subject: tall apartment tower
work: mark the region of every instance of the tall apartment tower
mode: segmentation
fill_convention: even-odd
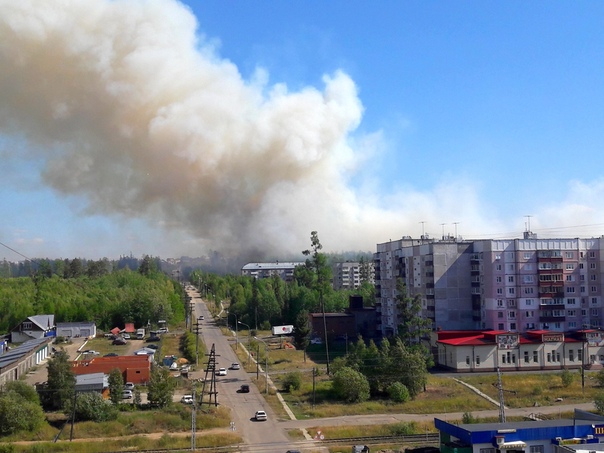
[[[462,241],[447,237],[441,240],[405,238],[377,245],[377,251],[374,255],[376,286],[376,304],[381,333],[386,336],[396,334],[398,323],[396,301],[396,279],[402,277],[410,297],[418,295],[422,302],[422,316],[431,320],[434,329],[455,330],[489,329],[522,332],[539,329],[564,332],[586,328],[600,328],[604,318],[602,296],[604,285],[603,238],[579,239],[540,239],[528,231],[522,239]]]
[[[370,283],[374,283],[374,267],[373,262],[369,260],[363,263],[359,262],[354,262],[348,261],[335,263],[332,268],[333,276],[333,286],[335,290],[346,289],[357,289],[365,279]]]

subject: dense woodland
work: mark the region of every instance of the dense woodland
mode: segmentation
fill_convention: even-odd
[[[89,272],[80,260],[74,260],[79,271],[75,274],[48,272],[36,272],[30,277],[6,278],[0,279],[0,332],[8,332],[29,316],[41,314],[55,314],[55,322],[86,321],[94,321],[100,330],[108,330],[116,326],[123,326],[125,322],[133,322],[137,326],[143,326],[161,319],[177,322],[184,320],[184,295],[182,287],[178,282],[162,273],[157,271],[154,260],[146,256],[135,271],[127,267],[120,269],[103,268],[102,272]]]

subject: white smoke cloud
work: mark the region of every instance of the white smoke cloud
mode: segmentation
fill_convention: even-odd
[[[292,93],[284,84],[268,86],[268,75],[259,69],[251,81],[245,81],[232,63],[218,56],[212,44],[198,37],[196,19],[187,8],[172,0],[0,0],[0,135],[27,143],[25,154],[43,163],[42,181],[63,196],[84,196],[89,214],[145,218],[168,229],[181,230],[198,240],[198,245],[217,250],[266,249],[274,253],[307,249],[311,230],[317,230],[323,243],[333,250],[374,250],[376,242],[419,231],[420,220],[437,226],[444,217],[465,223],[465,230],[479,231],[487,225],[476,213],[482,209],[471,185],[458,180],[447,181],[430,193],[420,193],[407,188],[380,200],[367,189],[371,184],[357,184],[354,190],[350,181],[379,145],[379,134],[373,137],[354,137],[364,111],[355,83],[342,71],[324,77],[322,90],[311,87]]]

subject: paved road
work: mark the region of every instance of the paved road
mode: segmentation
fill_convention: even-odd
[[[252,382],[251,376],[243,369],[239,370],[228,370],[227,376],[216,376],[217,396],[218,403],[231,408],[231,414],[237,433],[241,435],[246,447],[242,447],[242,451],[260,451],[268,453],[282,453],[289,448],[296,448],[296,442],[291,442],[278,421],[276,416]],[[228,368],[233,362],[238,362],[238,358],[230,345],[228,338],[224,336],[219,327],[213,319],[209,310],[197,291],[187,290],[194,305],[196,320],[199,315],[203,315],[205,320],[201,321],[202,327],[201,332],[208,351],[215,345],[217,368],[222,367]],[[252,418],[257,410],[265,410],[268,415],[268,420],[264,422],[257,422]],[[250,393],[236,393],[242,384],[250,384]],[[201,377],[205,376],[205,371],[196,371],[192,377]],[[200,369],[205,367],[207,360],[200,357]]]

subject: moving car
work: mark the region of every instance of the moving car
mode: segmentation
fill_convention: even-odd
[[[201,314],[198,318],[199,321],[200,319],[200,321],[204,320],[204,316],[202,315]]]
[[[230,368],[232,370],[240,370],[240,365],[237,363],[233,363]]]
[[[133,398],[133,394],[132,390],[123,390],[122,393],[122,399],[131,399]]]
[[[128,341],[122,338],[117,338],[111,343],[114,345],[126,345]]]
[[[266,412],[262,410],[258,410],[255,414],[255,417],[254,417],[256,421],[265,421],[267,420],[267,416]]]
[[[219,376],[226,376],[227,374],[227,372],[226,368],[219,368],[219,369],[216,374]]]
[[[241,385],[240,389],[237,390],[238,393],[248,393],[250,392],[250,388],[249,385]]]
[[[184,395],[181,399],[181,403],[188,404],[193,404],[194,401],[192,395]]]

